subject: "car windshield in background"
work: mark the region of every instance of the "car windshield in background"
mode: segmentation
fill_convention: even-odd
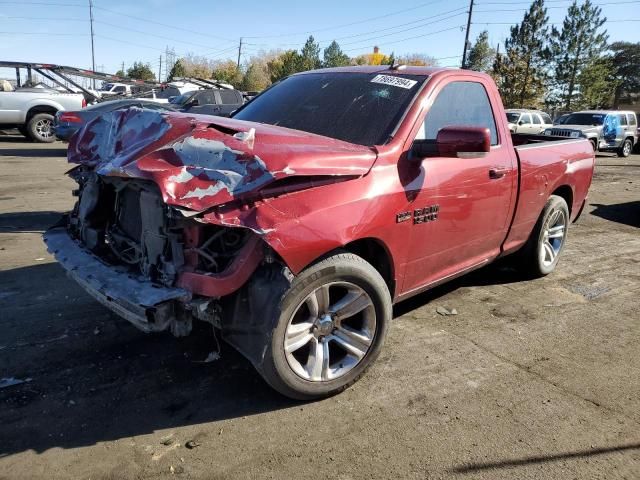
[[[509,123],[517,123],[518,120],[521,114],[520,113],[508,112],[506,114],[507,119]]]
[[[257,97],[234,115],[232,118],[285,127],[362,145],[368,146],[385,143],[427,77],[419,75],[400,75],[373,73],[311,73],[289,77]]]
[[[566,125],[603,125],[605,114],[578,113],[574,113],[563,119],[561,124]]]
[[[169,101],[169,103],[178,107],[182,106],[187,103],[188,103],[189,99],[198,91],[191,91],[178,96],[177,96]]]

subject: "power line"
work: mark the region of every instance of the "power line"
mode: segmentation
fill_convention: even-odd
[[[526,7],[519,8],[513,8],[501,10],[477,10],[477,13],[492,13],[515,12],[525,12],[530,9]],[[636,0],[629,2],[619,2],[597,3],[591,4],[595,7],[603,7],[609,5],[626,5],[630,3],[640,3],[638,0]],[[544,7],[549,9],[556,8],[567,8],[567,5],[552,5],[549,7]]]
[[[402,31],[387,34],[383,35],[378,35],[365,39],[360,40],[353,42],[345,43],[341,46],[347,46],[372,40],[377,41],[378,39],[403,33],[412,30],[426,26],[434,24],[454,18],[464,14],[464,12],[461,12],[454,15],[430,22],[425,23],[421,25],[402,30]]]
[[[6,1],[2,0],[4,1],[0,1],[0,4],[10,4],[24,6],[24,5],[45,6],[68,7],[76,7],[85,8],[87,5],[77,4],[58,3],[48,2],[35,2],[13,1]]]
[[[178,43],[182,43],[199,47],[204,48],[210,48],[210,45],[204,45],[177,39],[176,38],[168,37],[151,33],[114,24],[100,20],[95,20],[95,23],[106,25],[111,27],[129,31],[141,34],[159,38],[172,41]]]
[[[80,18],[58,17],[40,17],[18,16],[0,16],[0,18],[5,19],[12,19],[35,20],[58,21],[75,21],[86,22],[86,18]]]
[[[403,42],[409,40],[420,38],[437,34],[456,29],[464,30],[464,25],[458,25],[441,30],[411,37],[404,38],[399,40],[395,40],[390,42],[384,42],[383,45],[389,45]],[[357,48],[342,50],[345,52],[359,50],[366,47],[357,47]]]
[[[108,12],[113,14],[135,19],[137,20],[162,26],[166,28],[170,28],[194,34],[205,36],[219,40],[230,42],[234,42],[236,41],[227,38],[203,33],[189,29],[180,27],[151,20],[145,18],[132,15],[126,14],[102,7],[94,7],[97,9]]]
[[[350,26],[361,24],[402,13],[415,10],[441,2],[446,0],[435,0],[409,8],[361,20],[354,22],[339,25],[320,29],[316,29],[312,31],[271,35],[253,36],[246,36],[243,38],[275,38],[291,36],[307,35],[319,32],[338,29]]]
[[[76,33],[69,33],[47,32],[28,32],[22,31],[16,32],[4,31],[0,31],[0,34],[4,34],[27,35],[44,35],[67,36],[87,36],[90,34]]]
[[[472,24],[479,25],[514,25],[514,22],[484,22],[480,21],[478,22],[472,22]],[[632,22],[640,22],[640,19],[619,19],[617,20],[607,20],[607,23],[611,23]],[[563,25],[563,22],[552,22],[554,23],[549,23],[549,25]]]
[[[529,10],[525,7],[514,9],[505,9],[481,10],[477,10],[478,13],[491,13],[514,12],[520,12]],[[594,3],[591,5],[596,6],[619,5],[640,3],[640,0],[634,0],[632,1],[613,2],[599,3]],[[544,8],[549,9],[568,8],[565,4],[564,6],[550,6]]]
[[[441,13],[408,22],[381,29],[350,35],[339,37],[334,37],[330,39],[325,39],[317,40],[318,43],[328,43],[332,41],[339,41],[347,39],[359,37],[367,35],[375,34],[418,23],[446,15],[458,12],[461,14],[466,12],[466,7],[461,7]],[[431,24],[431,23],[422,24],[408,29],[405,29],[394,33],[399,33]],[[284,46],[299,45],[299,42],[285,43],[276,44],[279,46]]]

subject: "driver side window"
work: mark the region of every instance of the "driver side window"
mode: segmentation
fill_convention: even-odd
[[[470,81],[458,81],[449,83],[441,90],[427,113],[424,123],[416,136],[416,140],[427,140],[435,141],[438,131],[442,128],[448,126],[462,126],[485,127],[490,130],[491,145],[496,145],[498,141],[495,120],[488,96],[482,84]]]

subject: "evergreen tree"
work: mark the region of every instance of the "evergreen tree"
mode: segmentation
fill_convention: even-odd
[[[168,81],[172,81],[177,78],[182,78],[186,76],[186,72],[182,62],[179,58],[174,64],[172,67],[170,71]]]
[[[302,58],[296,50],[288,50],[278,56],[267,62],[267,66],[271,82],[275,83],[283,78],[303,70],[301,69]]]
[[[505,42],[506,54],[496,62],[494,72],[506,107],[530,107],[539,105],[545,92],[546,82],[546,71],[549,54],[546,45],[546,39],[548,35],[548,15],[543,0],[534,0],[528,11],[520,24],[511,27],[510,35]]]
[[[488,39],[488,32],[485,30],[480,33],[476,39],[475,43],[471,48],[469,52],[466,68],[477,71],[483,72],[487,72],[491,70],[494,60],[496,52],[490,45]]]
[[[340,48],[338,43],[334,40],[328,47],[324,49],[323,58],[323,67],[327,68],[334,67],[346,66],[350,64],[350,57],[342,52]]]
[[[141,62],[134,62],[133,66],[127,70],[127,77],[135,79],[146,80],[155,80],[155,76],[151,69],[149,64],[145,64]]]
[[[606,31],[599,30],[606,21],[606,17],[601,17],[601,9],[587,0],[580,7],[576,0],[573,4],[569,7],[561,29],[553,28],[551,34],[550,48],[553,56],[553,67],[555,94],[561,103],[563,109],[571,111],[574,101],[580,101],[581,89],[589,88],[589,85],[580,85],[579,81],[583,69],[594,62],[606,48],[607,38]],[[581,80],[596,79],[589,75],[583,75]]]
[[[611,52],[612,74],[616,82],[613,103],[614,108],[617,108],[625,95],[636,94],[640,93],[640,43],[620,42],[614,42],[609,48]]]
[[[126,73],[121,69],[119,69],[115,74],[116,76],[121,77],[126,77]]]
[[[310,36],[307,40],[301,51],[300,58],[300,71],[305,71],[310,70],[317,69],[321,67],[320,52],[320,47],[318,43],[316,43],[313,36]]]
[[[611,104],[617,84],[616,80],[613,76],[613,62],[611,57],[595,57],[586,65],[581,70],[577,78],[577,82],[580,86],[580,97],[577,103],[576,107],[582,109],[595,109],[606,108]]]

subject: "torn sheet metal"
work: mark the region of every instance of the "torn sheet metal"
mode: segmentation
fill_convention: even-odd
[[[109,113],[89,123],[71,140],[69,147],[69,161],[94,167],[98,174],[106,176],[120,176],[153,180],[159,187],[164,201],[168,204],[200,211],[240,198],[253,195],[277,180],[297,176],[308,177],[331,176],[362,176],[369,171],[376,157],[375,151],[370,148],[299,131],[279,127],[210,116],[175,113],[162,113],[133,107]]]

